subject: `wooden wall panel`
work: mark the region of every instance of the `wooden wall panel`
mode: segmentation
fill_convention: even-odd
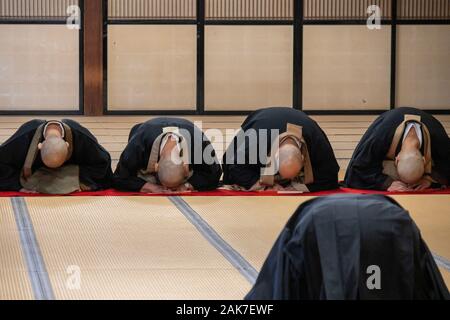
[[[196,19],[196,6],[197,0],[108,0],[108,17],[111,19],[141,19],[145,18],[154,19]]]
[[[68,30],[65,25],[17,25],[1,24],[0,29],[0,110],[16,111],[21,110],[65,110],[76,111],[79,107],[79,34],[77,30]]]
[[[88,0],[84,2],[84,50],[84,111],[85,115],[95,116],[99,116],[103,114],[104,99],[103,96],[104,85],[103,80],[103,0]]]
[[[385,26],[380,30],[370,30],[365,26],[304,26],[303,91],[304,110],[380,110],[389,108],[390,76],[390,26]]]
[[[398,15],[398,19],[402,20],[405,19],[411,20],[426,19],[436,20],[439,19],[450,19],[450,0],[397,0],[398,9],[397,11]]]
[[[444,25],[425,26],[421,25],[405,26],[398,26],[397,91],[397,106],[405,106],[418,107],[424,109],[450,109],[450,26]]]
[[[13,19],[17,18],[24,19],[34,19],[38,20],[59,19],[67,17],[67,7],[74,5],[79,5],[80,1],[78,0],[0,0],[0,17],[8,19]]]
[[[248,19],[253,20],[293,20],[293,2],[296,0],[261,0],[257,1],[251,0],[205,0],[205,11],[207,20],[228,20],[226,19],[244,20]]]
[[[274,106],[292,106],[293,78],[293,30],[291,26],[207,26],[205,30],[205,110],[254,110],[260,108]]]
[[[391,12],[392,0],[303,0],[305,20],[343,20],[360,19],[364,20],[368,18],[367,8],[373,5],[375,5],[379,7],[381,11],[382,19],[390,19],[392,14]]]

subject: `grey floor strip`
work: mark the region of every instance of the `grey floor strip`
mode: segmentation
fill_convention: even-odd
[[[447,259],[434,253],[432,253],[437,265],[445,269],[450,272],[450,261]]]
[[[258,273],[252,265],[248,262],[219,235],[202,217],[180,197],[176,196],[177,197],[168,197],[172,202],[186,217],[201,233],[236,269],[252,284],[255,283]]]
[[[36,237],[32,223],[25,200],[22,198],[11,198],[12,207],[14,212],[16,223],[20,237],[22,250],[24,255],[35,298],[37,300],[54,300],[54,296],[53,291],[39,246]]]

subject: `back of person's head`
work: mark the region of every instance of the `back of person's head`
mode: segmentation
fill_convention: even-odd
[[[58,168],[62,166],[67,159],[68,153],[69,151],[68,144],[62,137],[51,136],[43,141],[41,144],[39,144],[41,158],[44,164],[49,168]]]
[[[397,157],[397,170],[399,177],[401,181],[407,184],[411,184],[418,183],[424,175],[425,170],[425,166],[424,159],[420,151],[414,149],[401,151]]]
[[[291,144],[285,144],[280,146],[278,153],[279,172],[280,176],[284,179],[288,179],[292,180],[299,175],[303,167],[304,162],[303,157],[300,150],[298,146]]]
[[[168,188],[176,188],[180,186],[185,180],[186,176],[185,171],[185,167],[181,161],[174,161],[169,157],[163,157],[158,163],[158,168],[157,172],[160,183],[164,186]]]

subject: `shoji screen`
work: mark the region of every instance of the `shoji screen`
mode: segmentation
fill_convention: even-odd
[[[409,105],[437,111],[449,109],[449,53],[450,0],[184,0],[108,0],[107,54],[108,110],[112,113],[144,113],[227,114],[246,113],[259,108],[277,106],[291,106],[311,113],[346,114],[379,113],[398,106]],[[369,28],[375,5],[380,18],[381,28]]]
[[[260,108],[274,106],[292,106],[292,98],[293,62],[292,57],[293,45],[292,26],[207,26],[205,37],[205,110],[254,110]]]
[[[111,25],[108,29],[108,110],[195,110],[196,102],[196,31],[195,26],[173,25]]]
[[[107,63],[108,82],[107,111],[153,111],[158,110],[162,113],[175,110],[182,111],[196,110],[197,52],[196,19],[196,0],[190,0],[108,0]]]
[[[380,110],[389,108],[390,91],[390,26],[383,26],[381,30],[370,30],[365,26],[353,26],[343,25],[323,26],[309,25],[304,27],[304,33],[303,44],[304,48],[303,65],[303,109],[311,110]]]
[[[78,1],[73,0],[69,1],[62,0],[6,1],[0,1],[0,111],[8,112],[25,111],[79,111],[81,107],[80,94],[80,39],[80,31],[76,29],[70,29],[66,27],[67,10],[70,5],[79,5]]]
[[[218,111],[225,110],[229,111],[250,110],[273,106],[292,106],[293,78],[293,29],[292,25],[293,13],[293,0],[269,0],[253,1],[247,0],[237,1],[221,0],[217,1],[206,0],[206,18],[207,24],[205,31],[205,111]]]
[[[443,110],[450,110],[450,24],[433,24],[434,21],[440,22],[450,20],[450,0],[398,0],[398,16],[399,22],[408,21],[408,24],[398,26],[397,45],[397,106],[411,106],[424,109]],[[430,24],[422,24],[425,20]]]

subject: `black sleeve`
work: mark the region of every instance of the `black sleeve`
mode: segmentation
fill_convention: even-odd
[[[308,145],[308,149],[310,154],[314,176],[314,182],[306,185],[310,192],[315,192],[329,190],[333,190],[339,188],[338,175],[340,169],[338,164],[332,147],[324,131],[318,126],[309,140],[311,141]]]
[[[221,168],[219,164],[216,163],[211,165],[204,164],[200,165],[193,165],[193,175],[188,181],[194,188],[194,190],[202,191],[213,190],[218,187],[219,182],[222,172]]]
[[[362,142],[357,148],[349,166],[345,182],[348,187],[360,189],[381,190],[387,190],[393,181],[389,176],[383,174],[383,160],[384,160],[389,148],[388,142],[379,141],[379,139],[368,139]]]
[[[450,138],[442,124],[436,119],[433,117],[429,124],[427,122],[426,124],[429,130],[431,137],[431,142],[433,165],[433,178],[436,178],[437,181],[444,182],[443,184],[447,185],[450,184]],[[439,184],[440,185],[434,185],[431,187],[440,187],[443,185]]]
[[[144,151],[142,147],[135,143],[136,142],[131,141],[127,146],[123,152],[121,156],[115,172],[113,178],[113,184],[114,188],[122,191],[139,192],[146,183],[146,181],[138,177],[137,176],[138,171],[146,166],[145,162]]]
[[[80,182],[86,185],[93,191],[109,188],[111,185],[112,174],[111,165],[111,158],[109,153],[95,140],[88,136],[83,135],[82,133],[78,133],[75,141],[74,142],[74,147],[76,154],[76,158],[80,171],[79,175],[80,177]]]
[[[219,164],[214,150],[211,150],[213,147],[210,141],[203,141],[203,150],[208,149],[208,154],[213,155],[215,160],[213,164],[201,163],[203,164],[193,164],[193,175],[188,181],[194,188],[195,190],[200,191],[214,190],[218,187],[219,181],[222,174],[222,170],[220,164]]]
[[[20,183],[20,176],[23,164],[27,153],[26,144],[22,144],[21,141],[24,139],[19,138],[13,142],[0,146],[0,191],[19,191],[22,187]]]
[[[226,180],[224,180],[224,184],[235,184],[240,186],[248,190],[256,183],[259,181],[261,173],[261,168],[257,165],[248,165],[242,164],[238,165],[231,164],[233,165],[227,165],[227,169],[228,175]]]
[[[312,192],[316,192],[328,190],[334,190],[339,188],[338,178],[336,174],[335,177],[323,177],[315,178],[314,182],[306,185],[309,191]]]
[[[223,157],[224,177],[224,184],[229,185],[238,185],[246,189],[250,189],[255,183],[259,181],[261,174],[261,165],[259,162],[255,164],[250,164],[248,145],[248,141],[246,137],[245,142],[237,147],[235,146],[237,137],[236,139],[235,137],[232,143]],[[238,163],[238,154],[242,154],[243,152],[245,160],[243,164]],[[230,155],[231,150],[234,146],[235,150],[233,156]],[[241,132],[237,134],[242,134]],[[226,158],[230,157],[230,159]],[[259,155],[259,149],[258,152]]]
[[[24,124],[18,129],[14,135],[10,137],[7,141],[0,146],[0,191],[19,191],[22,187],[20,181],[20,176],[28,151],[29,145],[37,127],[45,121],[40,120],[33,120]]]

